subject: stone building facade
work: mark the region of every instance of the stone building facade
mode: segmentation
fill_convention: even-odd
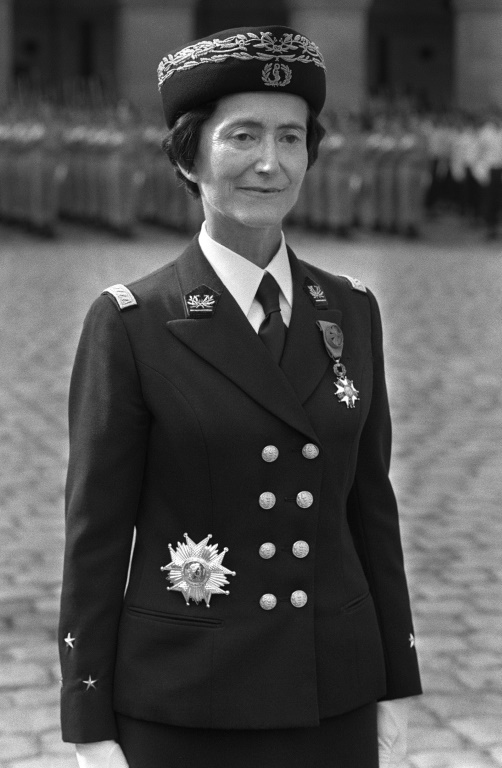
[[[144,109],[158,109],[155,75],[156,64],[169,49],[219,29],[248,24],[287,23],[308,35],[321,47],[327,61],[329,89],[328,105],[335,109],[359,110],[369,93],[412,93],[424,105],[437,109],[453,106],[480,110],[502,106],[502,0],[0,0],[0,104],[5,103],[12,92],[23,87],[71,91],[80,82],[92,82],[102,93],[125,97]]]

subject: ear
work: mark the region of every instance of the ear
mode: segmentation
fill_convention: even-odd
[[[197,183],[198,179],[197,178],[197,174],[193,165],[190,171],[184,168],[178,163],[178,167],[181,173],[190,181],[194,183]]]

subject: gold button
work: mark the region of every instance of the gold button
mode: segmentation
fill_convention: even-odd
[[[276,461],[279,455],[279,451],[277,447],[273,445],[267,445],[262,451],[262,458],[265,462],[270,463]]]
[[[300,608],[305,606],[308,600],[307,595],[303,590],[298,590],[293,592],[290,599],[293,606],[297,608]]]
[[[302,508],[306,508],[310,507],[313,503],[313,496],[310,492],[306,491],[302,491],[297,494],[296,501],[297,505]]]
[[[263,595],[260,599],[260,605],[262,609],[267,610],[271,610],[275,608],[277,604],[277,598],[272,594],[268,593]]]
[[[266,509],[270,509],[276,504],[276,499],[275,495],[271,492],[263,492],[259,498],[259,504],[261,508]]]
[[[303,446],[302,451],[302,455],[307,459],[316,459],[319,454],[319,449],[314,443],[308,443]]]
[[[260,546],[259,551],[260,556],[264,559],[269,559],[274,556],[276,552],[276,548],[274,544],[270,542],[266,542]]]
[[[292,549],[294,556],[298,558],[302,558],[306,557],[309,553],[309,546],[307,542],[302,540],[294,542]]]

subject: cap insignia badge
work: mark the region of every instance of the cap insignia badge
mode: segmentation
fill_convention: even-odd
[[[318,309],[328,309],[328,302],[324,291],[321,286],[314,282],[310,278],[306,277],[304,282],[303,289],[309,297],[314,305]]]
[[[317,324],[323,335],[323,339],[326,350],[334,362],[333,368],[336,378],[334,383],[337,389],[334,394],[337,396],[339,401],[345,403],[348,408],[354,408],[356,400],[360,400],[359,396],[359,392],[354,386],[353,381],[348,379],[346,373],[346,369],[340,360],[343,350],[344,339],[342,329],[335,323],[331,323],[324,321],[318,321]]]
[[[184,299],[187,313],[189,318],[201,319],[211,317],[216,307],[221,294],[213,290],[206,285],[201,285],[185,295]]]
[[[273,65],[271,61],[264,66],[262,72],[262,79],[265,85],[276,87],[280,86],[283,87],[289,84],[292,78],[292,69],[286,64],[282,64],[276,61]]]
[[[230,591],[222,589],[228,582],[226,575],[236,576],[236,572],[230,570],[223,566],[222,561],[229,548],[224,548],[222,552],[218,554],[218,544],[207,546],[211,534],[197,544],[185,533],[184,537],[187,543],[178,543],[175,551],[169,543],[169,549],[172,559],[168,565],[161,567],[161,571],[169,571],[167,578],[171,581],[172,586],[167,587],[168,591],[178,591],[182,592],[187,604],[191,598],[197,604],[204,600],[207,607],[210,607],[210,601],[213,594],[223,594],[228,595]]]

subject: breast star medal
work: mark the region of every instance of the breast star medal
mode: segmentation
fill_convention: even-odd
[[[342,330],[336,323],[332,323],[325,321],[318,321],[317,324],[323,335],[323,340],[328,354],[334,362],[333,368],[336,378],[334,383],[337,388],[335,394],[340,402],[345,403],[348,408],[354,408],[356,400],[360,400],[359,396],[359,392],[355,387],[352,380],[348,380],[346,369],[340,360],[342,354],[344,339]]]
[[[169,549],[172,559],[168,565],[161,567],[161,571],[169,571],[167,578],[171,581],[172,586],[166,587],[170,591],[178,591],[182,592],[187,604],[191,598],[197,604],[204,600],[209,609],[212,594],[223,594],[228,595],[230,591],[222,589],[228,582],[226,575],[236,575],[236,573],[223,566],[222,561],[229,548],[224,548],[222,552],[218,554],[218,544],[208,546],[211,533],[197,545],[185,532],[184,536],[186,543],[178,543],[175,551],[169,543]]]

